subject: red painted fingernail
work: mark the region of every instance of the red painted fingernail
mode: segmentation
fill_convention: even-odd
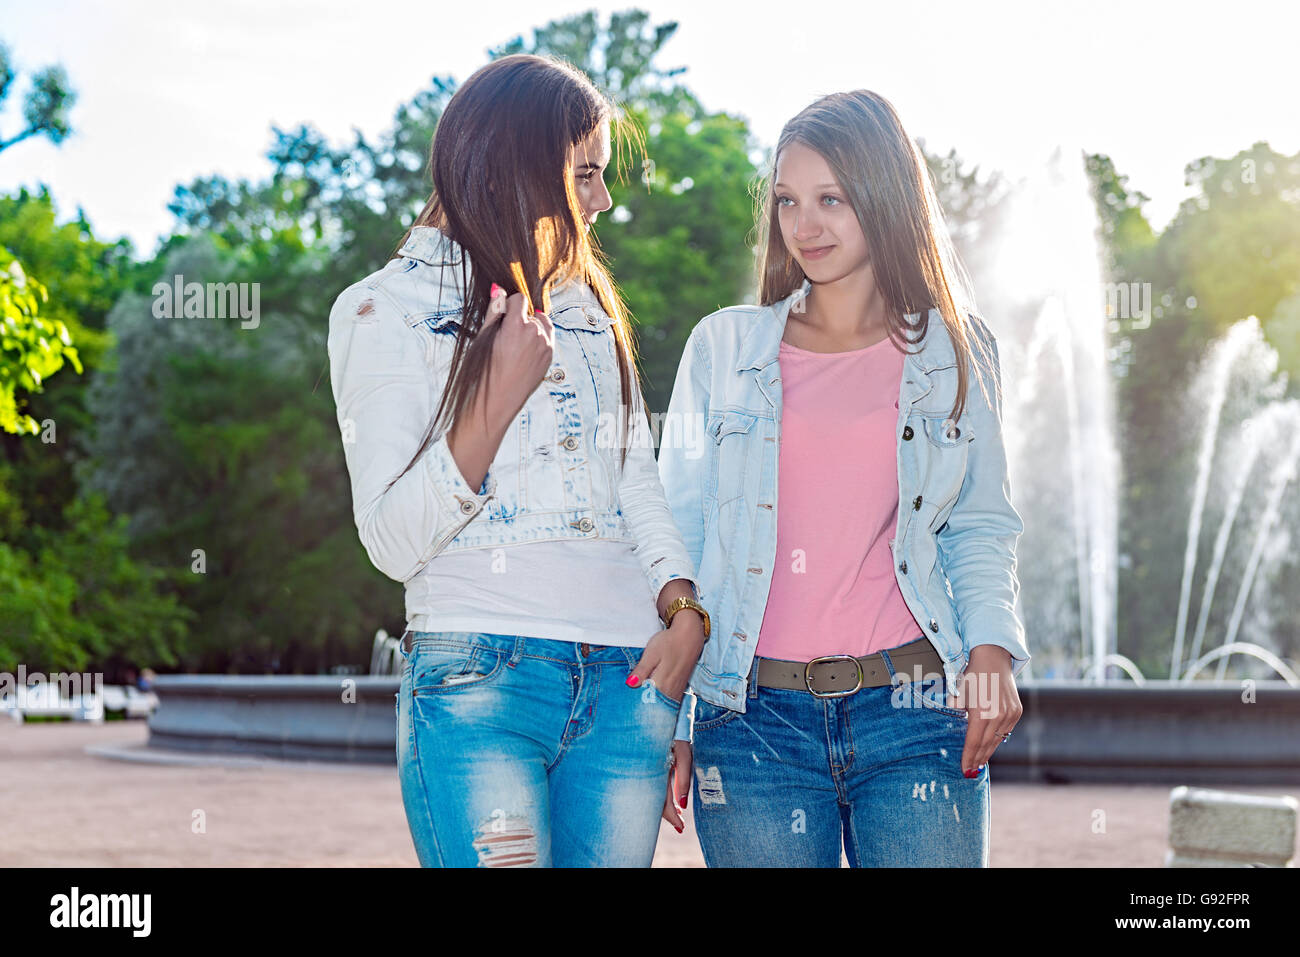
[[[637,687],[640,682],[639,676],[632,675],[627,679],[626,684],[631,687]]]
[[[964,770],[964,776],[967,778],[974,778],[978,776],[979,772],[977,770],[969,769]]]
[[[534,311],[534,314],[545,317],[547,315],[545,311],[539,309]]]
[[[503,288],[494,282],[491,286],[490,295],[494,297],[501,293],[506,292]]]
[[[679,834],[683,833],[683,828],[679,826],[674,825],[674,826],[676,830]]]
[[[688,800],[687,795],[684,794],[679,797],[679,806],[684,809],[687,807]]]

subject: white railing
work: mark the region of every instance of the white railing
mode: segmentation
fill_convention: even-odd
[[[376,632],[372,648],[370,675],[395,675],[399,673],[400,665],[398,646],[401,636],[393,637],[388,635],[386,631],[381,628]]]

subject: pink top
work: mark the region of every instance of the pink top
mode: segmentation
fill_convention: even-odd
[[[890,541],[895,532],[898,503],[896,436],[900,385],[904,354],[887,338],[867,348],[838,353],[815,353],[781,342],[779,352],[783,397],[778,480],[776,560],[756,653],[764,657],[798,661],[834,654],[861,656],[904,644],[924,634],[905,604],[895,576]]]

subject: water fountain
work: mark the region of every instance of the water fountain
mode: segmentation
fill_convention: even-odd
[[[1021,544],[1022,613],[1033,642],[1033,675],[1078,677],[1089,664],[1117,654],[1117,548],[1119,468],[1107,339],[1102,260],[1097,223],[1080,152],[1057,150],[1038,174],[1021,183],[1012,196],[1003,227],[985,240],[994,246],[980,257],[991,266],[983,273],[973,270],[981,310],[998,337],[1005,391],[1004,422],[1013,498],[1027,525]],[[1094,681],[1103,682],[1106,668],[1096,668]]]
[[[1027,674],[1035,678],[1085,678],[1095,683],[1145,679],[1137,665],[1120,652],[1122,632],[1117,618],[1119,459],[1107,330],[1117,331],[1114,286],[1104,282],[1097,216],[1079,152],[1057,150],[1038,173],[1017,184],[995,234],[981,238],[980,267],[971,268],[982,313],[998,337],[1006,391],[1004,421],[1013,499],[1027,526],[1020,544],[1021,609],[1034,656]],[[1271,543],[1275,547],[1286,489],[1294,487],[1300,423],[1295,402],[1284,402],[1285,378],[1276,375],[1278,356],[1264,339],[1258,320],[1251,316],[1233,325],[1211,348],[1186,390],[1199,424],[1195,474],[1188,476],[1191,501],[1168,679],[1185,678],[1187,661],[1203,656],[1216,590],[1225,585],[1237,590],[1231,616],[1217,633],[1219,642],[1285,676],[1290,673],[1267,643],[1237,641]],[[1206,519],[1219,521],[1188,653],[1185,649]],[[1244,516],[1245,492],[1252,482],[1267,486],[1264,507]],[[1247,556],[1232,547],[1242,535],[1254,544]],[[1217,678],[1223,680],[1229,657],[1216,653]]]

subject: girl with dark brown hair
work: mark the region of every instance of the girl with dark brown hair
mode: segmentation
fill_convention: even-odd
[[[693,591],[694,572],[665,501],[648,433],[626,311],[588,230],[610,201],[604,182],[616,110],[579,71],[556,59],[516,54],[495,61],[474,73],[447,103],[432,143],[433,194],[389,264],[343,291],[330,314],[329,355],[358,532],[375,567],[405,584],[407,623],[397,707],[397,754],[404,806],[419,859],[425,866],[649,866],[656,846],[671,745],[685,684],[705,641],[708,620]]]

